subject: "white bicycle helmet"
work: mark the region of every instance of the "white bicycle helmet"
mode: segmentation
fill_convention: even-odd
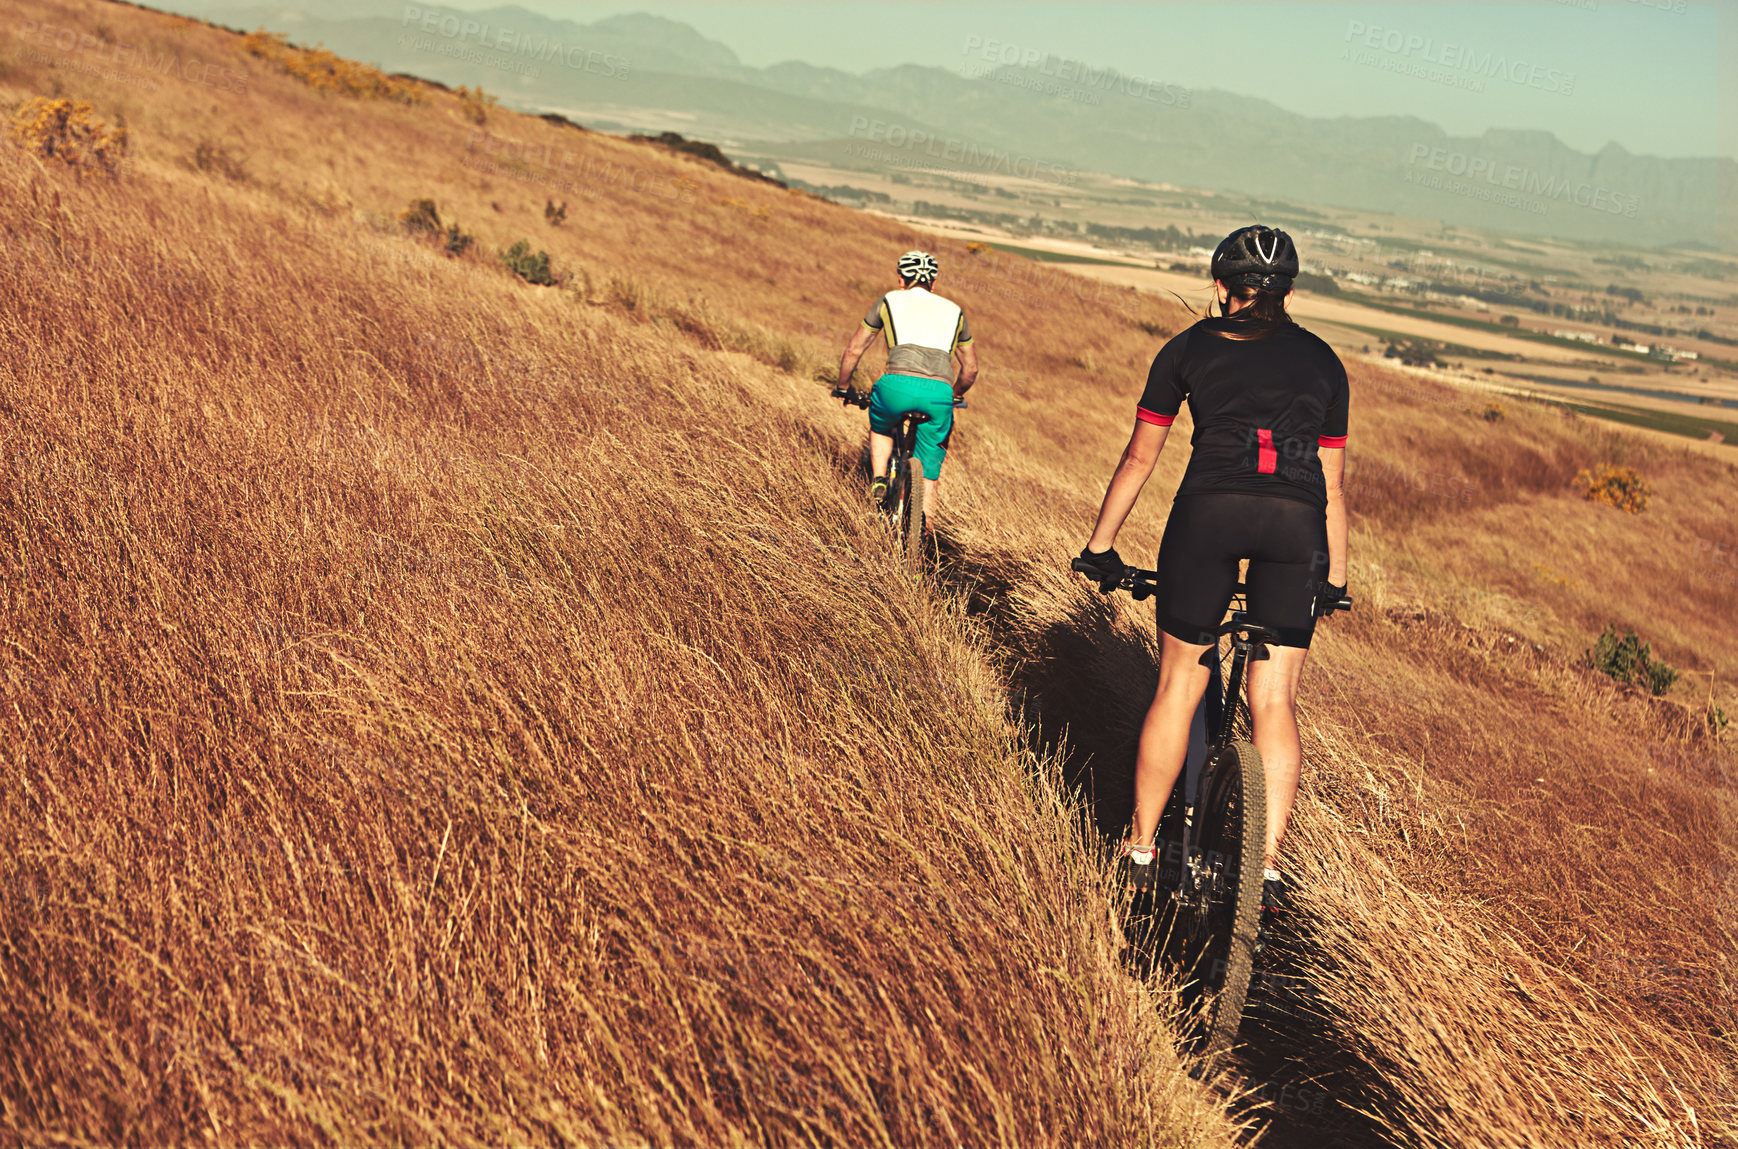
[[[939,264],[933,254],[919,250],[913,250],[905,253],[898,258],[897,271],[900,277],[914,284],[928,284],[933,282],[939,271]]]

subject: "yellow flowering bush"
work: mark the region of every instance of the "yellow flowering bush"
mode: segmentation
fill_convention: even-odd
[[[8,130],[14,143],[37,156],[62,162],[84,174],[95,172],[114,175],[127,148],[128,134],[124,127],[110,127],[95,116],[89,102],[58,98],[37,97],[21,102],[15,110]]]
[[[1583,470],[1578,474],[1576,484],[1584,489],[1584,496],[1587,500],[1605,503],[1632,514],[1638,514],[1646,509],[1652,492],[1650,487],[1633,468],[1606,464],[1595,471]]]

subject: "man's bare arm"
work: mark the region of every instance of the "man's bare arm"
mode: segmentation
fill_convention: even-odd
[[[953,387],[956,397],[963,396],[974,384],[978,376],[979,368],[975,345],[971,343],[965,343],[955,349],[960,361],[960,373]]]
[[[858,329],[851,339],[842,355],[838,371],[838,385],[842,387],[849,385],[851,379],[860,360],[879,333],[865,325],[859,325]]]

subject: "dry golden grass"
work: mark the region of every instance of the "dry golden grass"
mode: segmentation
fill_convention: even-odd
[[[856,419],[825,402],[829,362],[914,234],[672,154],[497,110],[479,127],[461,99],[429,88],[420,104],[327,97],[246,54],[237,37],[110,4],[24,4],[28,18],[212,60],[248,76],[245,99],[175,80],[153,91],[27,60],[0,74],[0,97],[71,96],[130,131],[121,179],[81,181],[0,149],[5,592],[0,818],[0,1127],[17,1143],[1230,1144],[1236,1124],[1170,1047],[1162,990],[1123,977],[1099,860],[1044,748],[1058,745],[1104,827],[1118,821],[1135,725],[1153,681],[1150,619],[1069,576],[1154,349],[1187,319],[1173,306],[948,243],[943,286],[970,309],[986,369],[944,483],[944,571],[911,581],[859,498]],[[1732,466],[1528,407],[1493,425],[1453,392],[1360,366],[1354,374],[1355,615],[1328,628],[1307,688],[1309,773],[1289,862],[1305,879],[1306,928],[1291,950],[1313,985],[1309,1039],[1267,1049],[1332,1091],[1336,1138],[1444,1145],[1709,1145],[1734,1143],[1732,761],[1677,702],[1641,699],[1576,662],[1607,621],[1631,626],[1732,704],[1734,585],[1717,562],[1738,513]],[[1602,465],[1632,466],[1654,489],[1641,516],[1585,501],[1572,479]],[[395,216],[422,197],[478,238],[462,258],[405,235]],[[1150,555],[1186,451],[1167,455],[1121,549]],[[493,257],[522,238],[550,252],[561,288],[523,285]],[[216,141],[241,161],[220,171],[196,159]]]
[[[1120,975],[1102,886],[1044,763],[1025,751],[966,622],[900,566],[833,459],[852,425],[783,374],[582,292],[529,288],[483,261],[449,260],[398,230],[313,207],[261,156],[247,186],[218,185],[178,160],[209,124],[167,136],[173,105],[129,116],[147,142],[118,185],[69,184],[16,150],[0,158],[6,237],[4,330],[6,677],[0,1113],[14,1141],[765,1143],[1229,1144],[1231,1126],[1208,1088],[1189,1079],[1146,995]],[[485,217],[441,185],[447,164],[382,171],[390,196],[333,180],[381,214],[425,190]],[[322,103],[262,73],[243,112],[267,127]],[[628,160],[677,170],[714,195],[727,179],[628,145],[600,144]],[[397,106],[350,105],[355,135],[390,139]]]

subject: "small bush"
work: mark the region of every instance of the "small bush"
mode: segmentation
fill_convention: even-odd
[[[565,222],[567,206],[565,202],[558,206],[554,204],[552,200],[547,200],[544,212],[546,221],[552,226],[560,226]]]
[[[1589,663],[1596,669],[1620,682],[1646,687],[1652,695],[1663,695],[1676,681],[1680,673],[1675,667],[1652,657],[1650,644],[1642,642],[1631,628],[1620,634],[1614,625],[1609,624],[1588,654]]]
[[[1482,414],[1482,418],[1488,422],[1500,422],[1506,420],[1507,414],[1505,406],[1497,401],[1488,404]]]
[[[474,89],[461,85],[455,91],[465,115],[479,126],[487,122],[488,109],[497,103],[497,99],[483,90],[480,86]]]
[[[99,173],[114,175],[129,143],[126,127],[111,128],[95,116],[89,102],[37,97],[22,102],[16,107],[10,127],[10,136],[14,143],[34,155],[62,162],[82,174]]]
[[[1706,716],[1707,722],[1716,738],[1723,737],[1729,723],[1729,719],[1724,710],[1718,703],[1710,700],[1707,707]]]
[[[1633,468],[1606,463],[1596,471],[1583,470],[1577,475],[1576,483],[1584,489],[1584,498],[1590,501],[1602,502],[1629,513],[1638,514],[1645,510],[1651,497],[1652,490]]]
[[[192,158],[194,166],[201,172],[218,175],[234,182],[245,182],[248,178],[245,158],[237,155],[220,142],[202,141],[196,147]]]
[[[1505,314],[1500,317],[1498,321],[1500,326],[1514,327],[1518,327],[1519,321],[1517,316],[1510,314]]]
[[[408,233],[428,239],[442,246],[448,255],[461,256],[474,243],[474,237],[462,232],[456,222],[443,226],[435,202],[431,199],[418,199],[412,201],[407,209],[399,215],[398,219]]]
[[[407,209],[398,216],[399,220],[410,233],[440,232],[442,226],[440,220],[436,203],[431,199],[413,199]]]
[[[1389,343],[1384,352],[1384,358],[1397,359],[1406,366],[1435,367],[1447,366],[1441,357],[1442,345],[1423,339],[1404,339]]]
[[[455,222],[449,226],[443,238],[445,251],[450,255],[455,256],[461,255],[472,246],[474,240],[472,236],[461,232],[458,226]]]
[[[531,252],[528,241],[522,239],[500,254],[500,262],[512,273],[532,284],[545,286],[554,285],[556,281],[550,270],[548,253],[544,251]]]
[[[629,311],[636,311],[645,299],[646,293],[644,286],[634,276],[618,273],[612,273],[606,286],[607,300],[620,306]]]

